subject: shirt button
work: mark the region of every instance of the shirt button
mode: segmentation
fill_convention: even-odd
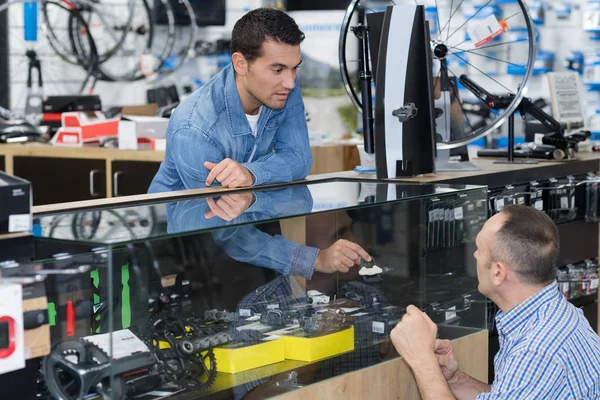
[[[249,147],[247,150],[248,154],[251,150]]]
[[[278,121],[275,121],[274,124],[274,126],[278,126]]]

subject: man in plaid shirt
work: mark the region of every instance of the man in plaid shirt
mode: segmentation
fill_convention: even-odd
[[[427,316],[414,306],[407,307],[407,313],[391,334],[394,346],[413,370],[423,399],[475,399],[479,400],[514,399],[554,399],[558,400],[579,399],[600,399],[600,338],[591,328],[581,311],[568,302],[558,291],[555,280],[557,259],[559,248],[558,231],[552,220],[545,214],[531,207],[510,205],[488,220],[477,237],[475,254],[480,292],[496,303],[501,310],[495,315],[500,339],[500,349],[494,360],[496,376],[492,386],[478,381],[459,371],[449,341],[436,340],[437,327]]]

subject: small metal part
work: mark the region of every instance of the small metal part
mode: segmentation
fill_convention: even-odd
[[[392,115],[398,118],[399,122],[403,123],[417,116],[418,110],[414,103],[407,103],[407,104],[400,108],[393,111]]]
[[[278,381],[276,384],[277,387],[295,389],[302,388],[303,386],[298,384],[297,379],[298,375],[296,371],[292,371],[288,374],[288,378],[281,381]]]

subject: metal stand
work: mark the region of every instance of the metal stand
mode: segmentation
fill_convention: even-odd
[[[481,169],[477,167],[471,162],[469,161],[450,161],[450,150],[437,150],[437,156],[435,161],[436,167],[436,172],[466,171],[478,171]]]
[[[369,64],[369,56],[370,52],[369,43],[369,26],[361,24],[350,28],[360,42],[361,52],[362,58],[359,67],[359,74],[361,95],[364,145],[364,151],[368,154],[372,154],[375,152],[373,128],[373,124],[374,120],[373,116],[372,93],[371,87],[372,77]]]
[[[494,164],[536,164],[540,161],[535,160],[525,159],[514,160],[514,114],[509,116],[508,123],[508,160],[499,160],[494,162]]]

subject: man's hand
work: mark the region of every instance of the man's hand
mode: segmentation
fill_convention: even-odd
[[[446,380],[450,383],[456,377],[458,370],[458,363],[454,357],[452,348],[450,340],[441,340],[437,339],[435,343],[435,354],[437,358],[439,365]]]
[[[210,197],[206,199],[210,210],[205,214],[205,218],[209,219],[217,216],[226,221],[230,221],[236,218],[242,214],[251,206],[254,201],[254,193],[240,193],[238,194],[224,195],[216,202]]]
[[[371,256],[361,247],[359,245],[344,239],[340,239],[328,248],[320,251],[315,262],[314,270],[326,273],[340,272],[345,273],[349,271],[351,267],[360,263],[361,258],[367,261],[371,261]]]
[[[401,320],[392,331],[390,336],[395,348],[410,366],[413,367],[420,362],[429,362],[434,356],[435,347],[437,332],[437,326],[426,314],[413,305],[409,305],[406,310],[406,313]]]
[[[210,172],[205,182],[207,187],[212,185],[212,183],[216,180],[220,183],[222,187],[228,187],[232,188],[243,187],[249,187],[253,185],[255,180],[253,175],[247,168],[236,162],[228,158],[227,158],[217,164],[210,162],[205,162],[204,165]]]

